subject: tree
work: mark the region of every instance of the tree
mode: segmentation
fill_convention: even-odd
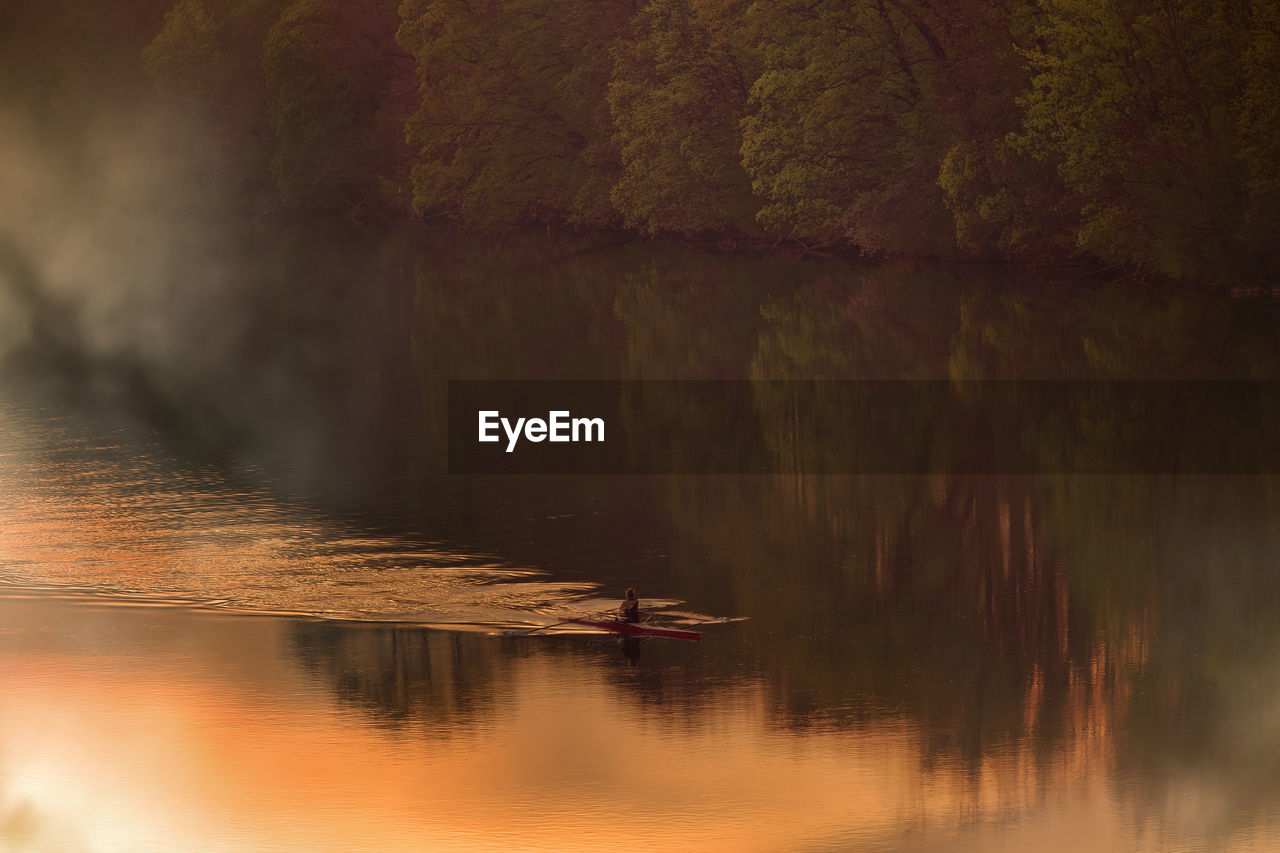
[[[166,14],[163,27],[142,53],[144,66],[160,92],[167,94],[183,119],[180,126],[189,150],[201,152],[202,173],[196,181],[234,208],[259,214],[277,205],[269,177],[273,140],[265,115],[266,89],[259,61],[266,33],[289,0],[178,0]]]
[[[1247,185],[1249,196],[1242,237],[1247,246],[1273,247],[1264,274],[1273,280],[1280,272],[1280,260],[1273,248],[1280,245],[1280,6],[1265,0],[1253,0],[1250,4],[1251,18],[1247,47],[1243,60],[1245,79],[1238,105],[1239,123],[1239,153],[1248,170]]]
[[[750,11],[763,38],[763,71],[752,87],[749,114],[744,123],[743,162],[764,205],[759,218],[768,228],[809,241],[854,243],[866,250],[923,254],[951,250],[954,233],[936,182],[940,160],[955,134],[942,90],[950,57],[942,43],[941,28],[928,4],[885,0],[789,2],[754,5]]]
[[[215,97],[225,85],[225,78],[228,73],[222,42],[226,21],[208,10],[201,0],[180,0],[166,12],[163,28],[143,51],[142,58],[147,72],[162,90],[177,94],[207,99]]]
[[[407,190],[406,157],[401,129],[409,110],[413,83],[412,58],[395,48],[394,33],[398,22],[393,1],[371,0],[356,3],[331,0],[295,0],[269,30],[261,56],[268,94],[267,115],[275,136],[271,173],[286,206],[306,210],[340,210],[351,216],[363,216],[370,208],[394,201],[403,185]]]
[[[739,24],[742,3],[736,0],[651,0],[635,18],[635,40],[621,43],[615,48],[615,71],[607,92],[622,163],[622,172],[611,196],[627,225],[649,233],[665,232],[752,231],[757,204],[752,196],[750,181],[740,163],[741,121],[745,114],[754,58],[744,44],[745,30]]]
[[[1029,90],[1032,78],[1023,53],[1035,40],[1037,26],[1043,23],[1036,4],[1022,0],[965,4],[965,25],[949,25],[948,107],[956,117],[957,139],[942,157],[938,177],[947,208],[954,218],[957,244],[962,250],[980,256],[1020,257],[1031,261],[1067,257],[1074,249],[1072,209],[1066,202],[1070,195],[1056,171],[1056,160],[1037,160],[1014,146],[1008,137],[1021,129],[1022,116],[1016,101]]]
[[[1239,33],[1247,29],[1240,5],[1222,0],[1158,0],[1151,2],[1100,0],[1051,0],[1044,4],[1046,23],[1039,30],[1040,46],[1027,54],[1036,75],[1024,100],[1026,129],[1017,142],[1022,150],[1042,159],[1056,159],[1064,181],[1077,198],[1079,222],[1075,232],[1079,248],[1106,261],[1148,269],[1177,278],[1209,277],[1234,267],[1243,248],[1236,239],[1245,202],[1244,169],[1235,152],[1233,105],[1240,94]]]
[[[414,207],[424,214],[445,214],[476,225],[493,226],[524,220],[585,220],[601,218],[608,206],[589,194],[593,186],[600,193],[611,181],[600,182],[598,172],[610,170],[608,113],[604,112],[606,76],[599,71],[609,45],[625,28],[630,16],[624,2],[561,4],[543,0],[405,0],[398,41],[415,56],[420,81],[420,102],[407,123],[408,138],[415,151],[412,175]]]

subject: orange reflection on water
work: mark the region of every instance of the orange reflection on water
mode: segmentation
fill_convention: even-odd
[[[576,684],[573,697],[547,690],[550,662],[536,663],[514,683],[511,701],[484,731],[433,743],[393,736],[306,701],[284,709],[224,686],[143,672],[129,682],[85,671],[77,662],[38,656],[8,671],[27,686],[7,696],[3,706],[5,815],[22,814],[49,838],[75,839],[90,849],[127,849],[141,842],[187,849],[262,849],[275,845],[304,849],[597,849],[615,840],[659,848],[672,839],[737,848],[782,849],[794,837],[844,831],[864,821],[885,825],[888,791],[905,791],[918,772],[896,760],[892,743],[856,745],[836,753],[766,732],[759,716],[739,707],[691,730],[678,731],[622,707],[602,680]],[[53,682],[40,673],[64,673]]]
[[[145,441],[101,446],[96,435],[58,418],[43,422],[34,412],[10,410],[13,401],[0,401],[0,586],[88,588],[120,594],[180,598],[251,611],[444,624],[520,622],[532,611],[581,597],[584,585],[549,581],[528,568],[499,565],[484,555],[461,554],[428,544],[348,527],[312,508],[283,500],[263,488],[250,488],[222,469],[185,466]]]
[[[978,766],[947,758],[926,760],[926,738],[917,723],[889,716],[852,728],[779,729],[772,721],[760,691],[750,684],[727,690],[711,705],[662,707],[634,692],[628,669],[602,667],[594,659],[539,651],[516,658],[489,686],[493,699],[465,720],[394,726],[338,699],[290,655],[289,620],[214,617],[171,610],[101,609],[35,600],[0,600],[9,632],[0,636],[0,662],[6,682],[0,705],[0,839],[14,848],[73,850],[199,849],[424,850],[670,848],[777,850],[826,848],[1017,849],[1034,842],[1039,849],[1159,849],[1153,838],[1135,834],[1111,792],[1112,726],[1083,685],[1069,711],[1079,736],[1048,758],[1023,740],[987,751]],[[496,639],[467,638],[483,648],[497,648]]]

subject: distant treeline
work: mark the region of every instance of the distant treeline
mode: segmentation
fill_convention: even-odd
[[[718,240],[854,247],[871,252],[1049,261],[1078,256],[1177,280],[1273,280],[1280,270],[1280,3],[1264,0],[589,0],[176,0],[141,59],[160,89],[203,111],[202,133],[216,144],[214,176],[235,187],[246,209],[396,218],[414,213],[487,229],[531,221],[712,237]]]

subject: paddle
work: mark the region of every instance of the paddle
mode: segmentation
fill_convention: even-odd
[[[527,636],[534,633],[567,624],[577,617],[563,620],[545,625],[538,626],[531,629],[516,631],[503,632],[503,635],[509,637],[520,637]]]
[[[510,637],[523,637],[538,632],[561,626],[578,620],[590,618],[595,614],[587,614],[567,618],[550,624],[538,626],[534,628],[520,631],[510,632],[504,632],[504,635]]]

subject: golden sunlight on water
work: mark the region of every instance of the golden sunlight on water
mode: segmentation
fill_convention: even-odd
[[[588,586],[543,581],[537,571],[495,564],[482,557],[349,528],[237,479],[213,465],[200,468],[179,464],[159,444],[122,429],[87,428],[69,418],[2,402],[0,416],[0,585],[48,589],[84,589],[251,611],[456,625],[522,624],[532,611],[545,611],[577,598]]]
[[[1083,689],[1071,704],[1080,737],[1053,756],[1014,741],[978,763],[926,760],[925,735],[915,724],[886,714],[855,727],[790,730],[775,724],[759,686],[748,679],[708,699],[654,704],[634,684],[640,673],[581,650],[525,641],[519,654],[481,666],[458,661],[511,652],[495,639],[418,630],[438,669],[412,689],[427,690],[433,698],[388,716],[334,689],[294,638],[298,621],[10,597],[0,600],[0,666],[6,686],[0,701],[0,839],[5,849],[73,851],[196,850],[597,850],[622,844],[636,849],[775,850],[840,849],[1165,850],[1167,839],[1116,789],[1110,723]],[[1195,816],[1200,793],[1189,779],[1180,801],[1161,804]],[[345,632],[378,630],[334,625],[325,628],[340,645]],[[1259,828],[1253,840],[1278,837]]]

